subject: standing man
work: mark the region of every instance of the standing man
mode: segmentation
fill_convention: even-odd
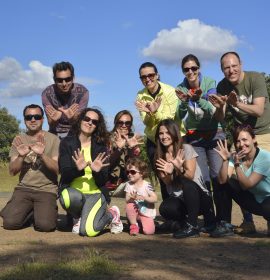
[[[25,124],[28,131],[14,138],[10,152],[10,159],[9,168],[10,174],[14,176],[19,173],[19,182],[15,189],[11,198],[5,207],[1,210],[0,215],[3,219],[3,228],[9,230],[16,230],[25,227],[34,217],[34,226],[35,230],[40,231],[47,232],[55,230],[57,218],[57,206],[56,202],[57,194],[58,154],[59,142],[59,138],[51,133],[42,130],[43,118],[44,113],[42,108],[38,105],[32,104],[25,107],[23,113]]]
[[[68,62],[61,62],[59,63],[55,63],[53,67],[53,76],[55,84],[48,86],[42,93],[42,100],[43,106],[45,110],[49,125],[49,132],[57,135],[61,138],[65,137],[68,133],[70,129],[72,124],[76,119],[80,112],[87,107],[89,99],[89,93],[87,89],[82,85],[74,82],[74,68],[72,64]]]
[[[242,71],[242,62],[237,52],[228,52],[223,54],[220,60],[221,65],[221,69],[224,74],[225,78],[217,84],[217,91],[221,96],[214,95],[210,97],[212,104],[217,107],[216,116],[223,120],[227,112],[230,111],[232,115],[234,126],[245,125],[250,125],[254,132],[260,148],[270,151],[270,107],[269,98],[265,81],[263,75],[257,72]],[[256,231],[252,216],[251,214],[242,209],[244,217],[244,221],[236,231],[239,233],[252,233]]]

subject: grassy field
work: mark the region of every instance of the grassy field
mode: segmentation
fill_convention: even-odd
[[[0,279],[5,280],[22,280],[26,279],[31,280],[43,280],[48,279],[63,280],[67,279],[80,280],[93,279],[91,280],[100,279],[116,279],[120,271],[120,265],[115,262],[111,260],[105,255],[95,250],[89,250],[89,249],[82,252],[81,257],[77,259],[64,258],[56,262],[51,263],[36,261],[33,258],[32,262],[24,263],[20,263],[16,266],[0,272]]]
[[[8,171],[8,165],[2,164],[0,164],[0,192],[12,192],[14,188],[18,182],[18,175],[16,176],[11,176]]]

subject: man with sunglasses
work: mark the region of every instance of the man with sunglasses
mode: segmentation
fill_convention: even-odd
[[[87,89],[82,85],[74,82],[74,68],[72,64],[68,62],[61,62],[59,63],[55,63],[53,67],[53,76],[55,84],[48,86],[42,93],[42,102],[45,110],[49,125],[49,131],[52,133],[57,135],[61,138],[65,137],[68,133],[71,127],[71,125],[77,117],[81,111],[87,107],[89,99],[89,93]]]
[[[57,194],[58,153],[59,143],[60,141],[58,137],[48,132],[42,130],[43,118],[44,113],[42,108],[38,105],[32,104],[25,107],[23,112],[25,124],[27,129],[26,132],[19,135],[14,138],[9,155],[10,159],[9,168],[10,174],[14,176],[19,173],[19,182],[14,191],[10,200],[0,213],[0,215],[3,219],[3,228],[9,230],[17,230],[25,227],[33,222],[35,230],[45,232],[55,231],[57,218],[57,206],[56,202]]]

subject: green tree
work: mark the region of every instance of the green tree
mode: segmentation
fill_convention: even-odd
[[[4,107],[0,107],[0,161],[3,162],[7,161],[8,159],[9,150],[13,139],[19,132],[20,131],[19,126],[20,121],[18,120],[13,116],[9,114],[7,109]]]

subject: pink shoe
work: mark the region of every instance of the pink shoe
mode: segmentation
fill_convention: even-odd
[[[135,236],[139,234],[139,228],[137,224],[133,224],[131,225],[130,226],[130,235]]]

